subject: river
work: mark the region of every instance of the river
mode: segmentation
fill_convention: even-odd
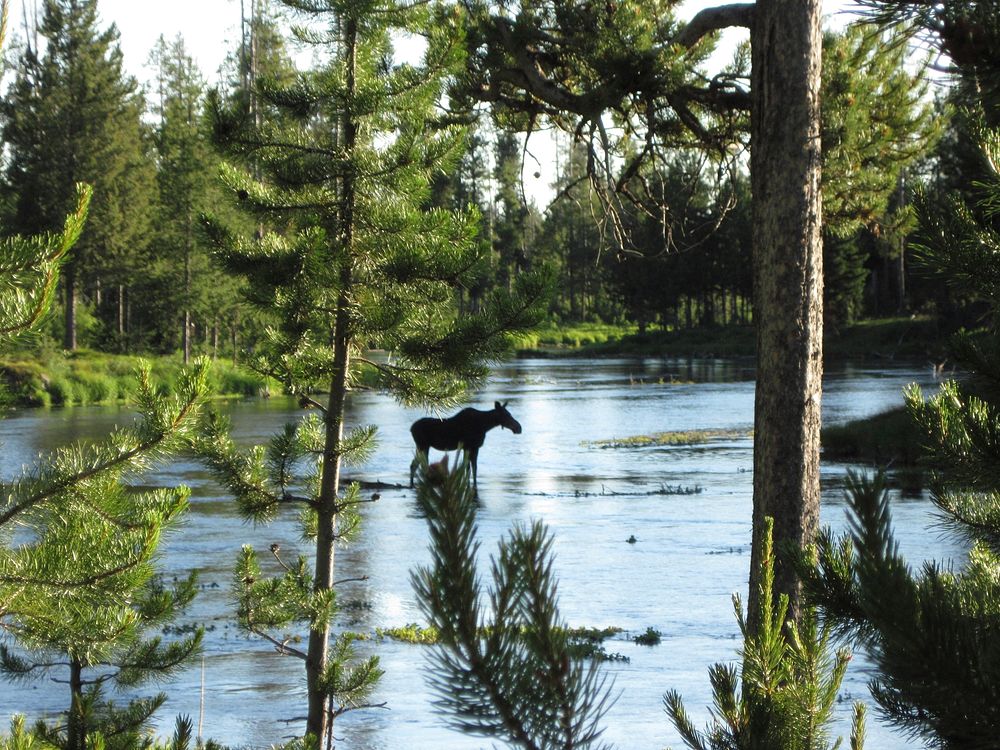
[[[740,437],[696,446],[602,449],[587,442],[667,431],[705,429],[750,430],[753,418],[753,369],[750,360],[650,359],[517,360],[500,366],[471,404],[484,408],[501,399],[524,428],[521,436],[499,429],[490,433],[479,456],[480,536],[487,554],[513,522],[541,518],[553,531],[562,615],[572,626],[621,627],[626,632],[604,645],[630,660],[605,663],[619,698],[605,720],[605,739],[624,750],[683,746],[662,709],[662,693],[676,688],[699,725],[707,719],[711,696],[707,669],[714,662],[734,660],[739,643],[730,595],[745,591],[748,572],[752,482],[752,440]],[[296,734],[302,722],[284,723],[304,713],[302,664],[239,632],[233,623],[228,592],[232,564],[241,545],[250,544],[265,552],[275,542],[291,555],[302,549],[292,514],[264,528],[243,523],[225,494],[196,462],[181,460],[159,468],[147,481],[156,485],[185,484],[192,488],[191,513],[164,543],[162,566],[170,577],[199,569],[202,590],[183,622],[206,624],[205,659],[163,688],[171,695],[158,717],[162,731],[169,732],[176,714],[189,714],[198,722],[202,678],[205,685],[203,735],[232,746],[265,746]],[[338,553],[337,578],[366,578],[343,587],[338,627],[361,632],[422,621],[410,587],[410,570],[428,560],[425,523],[417,514],[411,489],[383,490],[379,502],[365,506],[362,535]],[[373,700],[387,706],[351,713],[337,723],[338,747],[366,750],[464,750],[492,746],[488,740],[455,734],[435,711],[425,682],[426,648],[387,641],[362,643],[380,656],[385,675]],[[8,478],[40,452],[71,440],[97,437],[134,416],[124,406],[16,411],[0,423],[0,474]],[[824,380],[823,420],[826,425],[873,414],[902,402],[901,388],[912,381],[934,389],[931,366],[833,366]],[[378,425],[379,445],[369,462],[347,472],[354,477],[406,485],[413,448],[407,426],[423,413],[401,407],[383,393],[359,392],[350,397],[348,423]],[[963,558],[964,544],[935,527],[932,505],[924,495],[897,496],[892,508],[901,549],[910,560]],[[290,399],[276,398],[226,404],[239,443],[265,442],[281,424],[302,414]],[[65,708],[66,686],[45,680],[23,688],[0,685],[0,718],[20,710],[34,716]],[[823,524],[844,527],[843,464],[822,464]],[[871,670],[856,656],[842,685],[837,728],[847,730],[851,698],[866,698]],[[869,746],[892,750],[908,743],[869,717]],[[659,646],[638,646],[629,639],[651,626],[664,635]],[[686,488],[689,494],[650,494],[660,488]]]

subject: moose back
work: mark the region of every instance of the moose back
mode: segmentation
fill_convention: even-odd
[[[506,407],[507,403],[496,401],[492,410],[480,410],[472,408],[466,408],[449,418],[421,418],[412,424],[410,431],[415,443],[418,456],[410,465],[410,487],[411,486],[420,455],[426,460],[430,448],[442,451],[456,450],[461,447],[468,457],[471,465],[474,487],[477,483],[477,461],[478,453],[484,442],[486,433],[497,426],[511,430],[515,435],[523,432],[520,423],[512,417]]]

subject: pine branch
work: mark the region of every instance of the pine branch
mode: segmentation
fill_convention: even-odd
[[[611,698],[605,682],[594,665],[586,669],[569,654],[564,628],[559,622],[552,575],[551,540],[541,525],[515,530],[493,564],[494,585],[489,597],[493,614],[487,627],[481,624],[480,589],[475,563],[477,548],[474,501],[466,464],[449,473],[446,461],[423,469],[417,497],[426,515],[432,542],[432,566],[415,570],[412,579],[421,606],[431,625],[438,630],[442,645],[432,656],[442,674],[430,678],[432,688],[441,696],[438,705],[454,713],[450,721],[462,730],[503,740],[527,749],[555,747],[599,747],[600,719],[610,706]]]

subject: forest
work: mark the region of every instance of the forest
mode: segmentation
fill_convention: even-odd
[[[236,225],[245,222],[217,180],[221,159],[205,116],[209,85],[180,38],[160,40],[148,59],[153,81],[144,89],[124,70],[114,34],[80,11],[42,21],[12,64],[16,77],[3,101],[7,161],[3,184],[6,229],[26,236],[59,228],[75,182],[86,181],[95,191],[87,230],[63,272],[58,309],[42,332],[54,348],[108,351],[233,357],[257,345],[262,319],[240,294],[239,284],[211,259],[212,243],[199,224],[200,215],[222,213]],[[644,195],[644,201],[619,202],[613,224],[606,216],[607,200],[589,178],[591,153],[583,138],[562,137],[554,163],[545,165],[554,201],[544,208],[527,201],[520,183],[524,162],[533,158],[509,113],[490,118],[486,108],[469,104],[467,134],[453,168],[437,171],[427,207],[476,211],[477,238],[488,258],[458,303],[475,311],[482,299],[534,268],[548,268],[556,277],[545,320],[558,324],[605,323],[640,330],[749,325],[752,321],[750,194],[746,136],[735,129],[724,159],[683,139],[662,155],[654,173],[632,175],[628,196]],[[912,202],[923,189],[947,193],[968,191],[967,167],[974,161],[961,88],[928,81],[928,60],[912,55],[900,39],[874,39],[859,26],[824,36],[823,86],[825,322],[835,329],[868,318],[926,314],[952,330],[978,322],[976,299],[945,293],[909,262],[907,240],[913,229]],[[247,41],[229,54],[217,94],[228,106],[242,102],[258,79],[289,86],[296,78],[292,46],[274,10],[262,2],[245,21]],[[72,101],[74,122],[61,138],[37,139]],[[93,88],[86,101],[73,102],[72,65],[79,65]],[[615,147],[626,153],[642,147],[637,135],[623,134]],[[255,117],[279,116],[280,110],[259,103]],[[74,173],[55,178],[72,153]],[[43,52],[55,44],[70,45],[73,52]],[[746,75],[738,59],[727,75]],[[608,175],[617,184],[626,175]]]
[[[821,0],[760,0],[681,13],[682,0],[443,2],[384,0],[240,0],[240,38],[219,71],[200,71],[182,36],[160,39],[148,55],[148,84],[126,71],[118,28],[102,21],[99,0],[46,0],[16,21],[2,0],[6,79],[0,102],[0,384],[9,422],[37,407],[124,403],[127,416],[99,437],[67,438],[29,459],[11,444],[0,503],[0,679],[12,686],[45,683],[61,700],[42,709],[25,690],[0,737],[0,750],[237,747],[237,741],[182,715],[168,734],[171,680],[205,659],[211,631],[185,614],[206,591],[199,563],[166,570],[163,549],[198,514],[201,486],[162,486],[163,467],[184,460],[223,495],[242,527],[294,529],[292,546],[241,544],[226,576],[227,626],[298,666],[296,683],[276,689],[299,705],[282,747],[369,747],[353,717],[392,707],[377,639],[353,629],[347,589],[366,578],[348,563],[381,497],[401,497],[409,488],[356,475],[379,450],[382,427],[358,421],[359,397],[385,398],[400,419],[418,409],[442,417],[495,386],[490,376],[517,351],[547,357],[719,354],[735,339],[753,370],[751,427],[676,437],[684,445],[736,439],[750,458],[738,558],[744,590],[734,596],[738,660],[709,667],[712,708],[691,718],[680,690],[661,686],[663,722],[687,748],[863,748],[869,711],[915,746],[992,748],[1000,721],[1000,548],[996,225],[1000,195],[1000,2],[860,0],[852,21],[823,29]],[[409,560],[409,595],[422,620],[405,636],[428,647],[427,688],[438,723],[486,742],[521,748],[601,748],[616,694],[601,636],[570,626],[558,599],[558,522],[513,518],[487,563],[480,525],[496,487],[475,473],[485,430],[523,432],[499,394],[475,445],[452,439],[462,454],[431,463],[414,425],[416,484],[408,516],[419,520],[428,557]],[[844,528],[820,527],[823,367],[841,354],[890,364],[905,352],[947,379],[931,394],[914,383],[904,390],[907,441],[925,478],[924,497],[963,546],[961,564],[911,563],[901,555],[890,508],[898,480],[883,456],[862,456],[836,480],[848,512]],[[215,397],[225,394],[286,402],[295,413],[272,436],[248,442],[238,412]],[[862,696],[843,689],[854,648],[872,675]],[[720,66],[717,47],[731,28],[750,31]],[[550,181],[547,206],[529,198],[525,178]],[[663,484],[646,495],[697,496],[703,487]],[[836,715],[846,697],[852,716],[841,740]],[[662,634],[650,627],[632,642],[657,645]],[[861,334],[865,328],[890,332],[876,345]],[[631,448],[594,436],[589,448]]]

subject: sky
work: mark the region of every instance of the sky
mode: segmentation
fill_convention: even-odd
[[[127,71],[141,82],[151,80],[152,72],[148,65],[149,54],[160,34],[170,40],[181,33],[189,53],[195,60],[210,85],[218,81],[217,71],[228,53],[236,48],[239,40],[240,0],[98,0],[98,9],[103,27],[115,23],[120,33],[120,43]],[[535,136],[531,147],[541,165],[529,161],[525,164],[524,185],[527,196],[542,208],[546,205],[551,194],[550,187],[555,178],[554,147],[549,138]],[[824,0],[824,12],[828,17],[827,23],[837,26],[845,25],[851,18],[843,12],[854,6],[853,0]],[[24,7],[42,6],[42,0],[11,0],[10,26],[14,34],[21,34]],[[722,63],[731,59],[733,47],[747,35],[739,30],[727,30],[724,35],[718,54]],[[689,0],[681,5],[680,16],[687,19],[704,7],[722,4],[730,0]]]
[[[98,9],[104,25],[115,23],[121,34],[121,45],[128,70],[141,81],[150,77],[145,68],[150,51],[161,33],[170,40],[181,32],[190,52],[209,81],[216,80],[216,72],[229,50],[234,49],[239,39],[240,0],[233,0],[99,0]],[[22,26],[22,8],[24,4],[41,4],[41,0],[12,0],[10,21],[13,29],[19,32]],[[681,6],[681,15],[689,17],[703,7],[721,4],[726,0],[689,0]],[[853,5],[852,0],[824,0],[824,13],[833,14],[835,24],[840,11]],[[727,37],[737,40],[739,32],[727,32]]]

